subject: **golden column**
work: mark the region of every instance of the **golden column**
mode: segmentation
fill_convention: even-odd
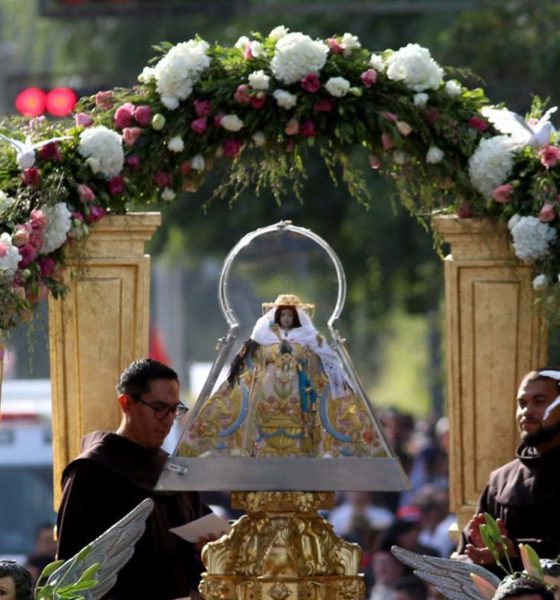
[[[70,460],[80,453],[80,438],[90,431],[116,428],[120,419],[120,412],[115,397],[115,388],[120,372],[130,361],[147,355],[149,338],[149,317],[150,257],[144,254],[144,246],[161,222],[160,213],[130,213],[132,214],[106,217],[93,226],[84,248],[80,248],[79,267],[77,256],[70,256],[64,280],[70,289],[62,300],[49,299],[49,333],[51,376],[53,400],[53,454],[55,507],[59,500],[61,472]]]
[[[515,399],[519,382],[523,374],[546,363],[547,353],[547,336],[541,316],[534,306],[531,268],[517,261],[511,248],[511,240],[505,224],[490,220],[437,217],[432,222],[443,241],[450,244],[451,252],[445,260],[446,337],[448,405],[450,424],[450,475],[451,509],[457,513],[459,526],[463,527],[474,512],[477,500],[492,470],[513,459],[519,440],[515,419]]]

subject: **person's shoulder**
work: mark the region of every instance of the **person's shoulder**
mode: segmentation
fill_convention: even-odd
[[[491,472],[489,477],[489,481],[491,482],[509,477],[512,473],[518,471],[523,465],[521,461],[517,457],[511,461],[499,467]]]

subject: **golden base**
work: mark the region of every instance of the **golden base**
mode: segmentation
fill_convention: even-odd
[[[311,493],[303,492],[234,492],[232,496],[232,506],[246,510],[248,514],[238,520],[228,535],[206,545],[201,555],[207,570],[202,577],[200,591],[206,600],[360,600],[364,598],[365,585],[358,571],[362,553],[358,545],[346,542],[335,535],[330,524],[315,511],[321,508],[331,508],[334,504],[334,492]]]

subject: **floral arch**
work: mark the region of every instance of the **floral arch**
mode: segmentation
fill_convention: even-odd
[[[305,175],[305,156],[312,145],[319,151],[334,179],[340,175],[352,197],[363,201],[368,195],[362,179],[346,158],[349,146],[364,147],[364,163],[394,178],[402,201],[419,216],[433,211],[456,212],[460,217],[489,216],[507,219],[517,257],[535,265],[534,289],[553,293],[558,286],[559,261],[557,212],[560,150],[558,138],[540,102],[536,100],[526,120],[505,109],[489,107],[483,89],[470,89],[434,61],[428,50],[412,43],[398,50],[372,54],[350,33],[321,40],[278,26],[266,36],[241,37],[232,48],[212,45],[199,38],[175,45],[161,44],[158,57],[140,75],[137,87],[100,92],[94,97],[82,99],[74,123],[15,119],[1,127],[0,186],[0,330],[6,331],[25,318],[49,291],[56,296],[64,292],[61,275],[67,245],[87,237],[90,225],[108,214],[125,213],[129,201],[172,202],[181,191],[195,191],[217,157],[230,162],[229,176],[214,193],[235,197],[244,187],[270,188],[278,200],[289,183],[297,195]]]

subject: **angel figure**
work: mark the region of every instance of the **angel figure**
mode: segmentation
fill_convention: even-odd
[[[356,395],[335,353],[315,328],[311,319],[313,306],[302,303],[296,295],[282,294],[272,303],[263,304],[265,314],[255,322],[250,339],[243,344],[231,364],[228,377],[193,417],[188,426],[186,440],[179,452],[183,455],[277,456],[373,456],[381,452],[382,444],[365,403]]]

